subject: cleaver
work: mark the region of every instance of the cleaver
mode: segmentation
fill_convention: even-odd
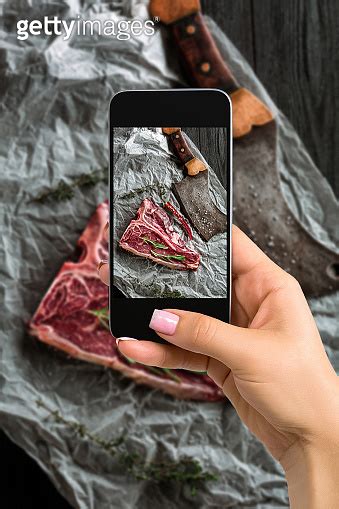
[[[150,0],[151,15],[159,17],[166,26],[172,37],[174,48],[182,63],[189,85],[201,87],[219,88],[228,93],[232,101],[234,150],[233,148],[234,216],[235,222],[274,260],[283,268],[298,279],[307,297],[316,297],[339,290],[339,255],[316,240],[292,214],[281,188],[281,181],[277,164],[277,125],[270,110],[253,94],[239,84],[226,65],[206,25],[201,13],[199,0]]]
[[[169,146],[186,170],[188,175],[182,180],[173,184],[173,191],[183,211],[204,241],[207,242],[214,236],[220,233],[224,233],[227,228],[227,216],[221,212],[213,202],[209,193],[209,186],[208,169],[204,162],[193,155],[186,142],[182,134],[181,128],[176,127],[174,128],[162,128],[162,132],[168,139]]]

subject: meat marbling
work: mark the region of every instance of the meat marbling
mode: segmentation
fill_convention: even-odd
[[[108,295],[107,288],[100,280],[97,273],[97,264],[102,259],[107,259],[107,245],[104,234],[104,228],[108,218],[108,204],[103,202],[98,208],[78,241],[81,252],[80,259],[76,262],[67,261],[63,265],[39,306],[30,323],[30,332],[40,340],[76,358],[113,368],[138,383],[162,390],[180,399],[187,399],[213,401],[224,397],[222,392],[207,376],[182,370],[173,370],[173,378],[159,372],[159,375],[136,363],[131,364],[123,358],[117,349],[115,339],[106,328],[102,326],[100,320],[89,311],[108,308]]]
[[[175,231],[173,227],[172,222],[165,210],[157,205],[149,199],[145,199],[141,204],[138,210],[136,219],[132,220],[123,234],[119,242],[120,247],[138,256],[148,258],[157,263],[168,267],[172,269],[183,270],[196,270],[200,262],[200,255],[196,252],[188,248],[185,243]],[[157,249],[152,242],[165,246],[165,248]],[[173,256],[176,258],[165,258],[168,256]]]

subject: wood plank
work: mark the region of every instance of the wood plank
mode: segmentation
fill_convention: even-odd
[[[335,0],[287,0],[282,1],[263,0],[253,3],[253,24],[254,28],[256,72],[276,103],[293,124],[321,172],[326,176],[338,196],[339,194],[339,172],[335,170],[339,167],[339,131],[337,126],[339,117],[339,75],[336,71],[339,67],[339,3]]]
[[[215,20],[250,63],[274,100],[296,129],[318,167],[327,178],[339,197],[339,132],[338,126],[339,112],[339,73],[335,71],[339,66],[339,1],[332,0],[263,0],[259,2],[254,0],[201,0],[203,11]]]
[[[252,32],[252,0],[201,0],[201,4],[203,12],[211,17],[225,33],[249,62],[253,66],[254,62],[253,60],[254,56]]]
[[[198,148],[203,156],[211,167],[215,172],[222,183],[226,188],[227,178],[226,172],[227,158],[227,152],[225,144],[226,136],[226,132],[222,129],[217,128],[213,129],[209,128],[202,128],[182,127],[183,130],[190,138]]]

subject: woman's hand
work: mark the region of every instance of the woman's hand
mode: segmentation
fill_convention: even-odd
[[[143,364],[161,367],[206,371],[232,403],[240,417],[247,426],[265,445],[286,471],[292,505],[296,507],[332,507],[332,503],[339,503],[339,381],[328,359],[312,315],[298,282],[275,264],[252,242],[238,228],[233,227],[233,260],[232,325],[200,314],[177,310],[155,310],[150,325],[168,344],[161,344],[128,338],[118,338],[117,345],[122,354]],[[107,281],[107,268],[104,264],[100,269],[101,276]]]

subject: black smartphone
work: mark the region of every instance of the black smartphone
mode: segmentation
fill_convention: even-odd
[[[158,336],[148,327],[154,309],[183,309],[202,313],[228,322],[230,318],[231,276],[232,174],[231,102],[226,93],[213,89],[176,89],[153,91],[126,91],[115,94],[110,105],[110,227],[109,243],[110,279],[110,326],[113,335],[142,339],[159,340]]]

